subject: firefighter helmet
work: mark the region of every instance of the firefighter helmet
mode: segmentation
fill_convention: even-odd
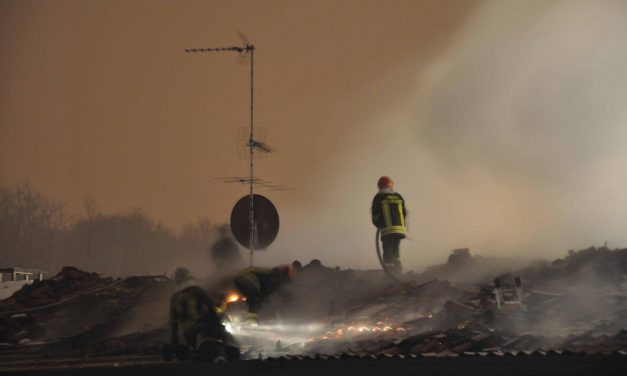
[[[379,178],[378,183],[378,187],[379,189],[392,188],[393,186],[393,182],[391,178],[387,176],[383,176]]]
[[[173,278],[177,284],[179,284],[193,278],[190,271],[188,269],[180,267],[176,269],[174,273]]]

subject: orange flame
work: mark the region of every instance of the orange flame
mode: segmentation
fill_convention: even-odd
[[[227,296],[226,301],[227,304],[232,303],[234,303],[240,301],[245,301],[246,299],[246,298],[236,293],[232,292]]]

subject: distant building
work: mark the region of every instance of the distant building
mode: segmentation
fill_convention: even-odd
[[[4,268],[0,269],[1,278],[1,282],[11,282],[28,281],[43,280],[44,273],[33,269],[26,269],[15,267],[8,268]]]
[[[27,269],[15,267],[11,267],[7,268],[0,268],[0,299],[5,299],[9,297],[14,293],[19,290],[25,285],[30,284],[34,281],[44,279],[44,274],[42,271],[31,269]]]

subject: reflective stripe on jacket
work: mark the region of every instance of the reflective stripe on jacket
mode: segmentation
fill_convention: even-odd
[[[172,336],[177,338],[179,333],[185,335],[188,333],[202,320],[207,320],[214,327],[219,329],[221,325],[221,321],[213,310],[214,304],[206,292],[201,288],[197,286],[190,286],[177,292],[171,297],[170,304],[170,321],[173,331]]]
[[[381,191],[374,197],[372,205],[372,221],[375,226],[381,230],[381,236],[389,235],[393,234],[406,235],[407,231],[405,224],[405,218],[407,214],[404,203],[404,200],[401,195],[391,190],[384,190],[386,191]]]

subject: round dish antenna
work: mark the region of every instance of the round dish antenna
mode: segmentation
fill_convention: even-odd
[[[234,236],[240,245],[251,250],[261,250],[266,248],[274,241],[278,234],[279,228],[279,215],[274,205],[270,200],[263,196],[258,194],[254,194],[253,201],[254,213],[252,225],[249,220],[250,216],[250,204],[251,202],[249,194],[243,197],[235,204],[231,214],[231,229]],[[252,245],[251,243],[250,228],[253,228]]]

